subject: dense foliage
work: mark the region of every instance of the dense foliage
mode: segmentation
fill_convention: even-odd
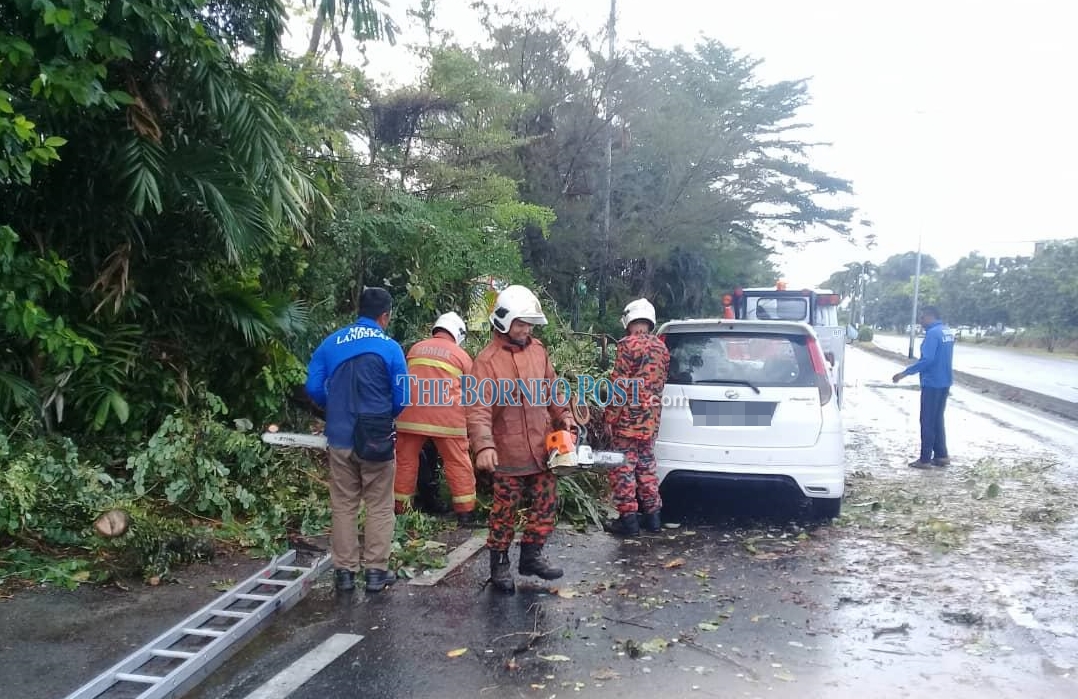
[[[721,289],[771,280],[772,245],[804,243],[812,225],[850,236],[854,210],[822,203],[818,196],[851,192],[850,183],[812,168],[794,118],[808,97],[804,82],[760,84],[751,61],[711,39],[676,51],[638,45],[607,63],[584,38],[544,13],[521,15],[478,8],[490,41],[468,49],[430,31],[421,77],[407,89],[382,91],[354,67],[330,63],[325,51],[352,41],[395,40],[392,4],[317,1],[309,52],[290,56],[280,47],[286,7],[274,0],[7,0],[0,10],[0,516],[0,575],[71,582],[135,567],[152,577],[223,539],[267,551],[279,547],[288,532],[317,533],[327,524],[327,499],[317,458],[265,448],[256,435],[271,420],[305,431],[318,419],[302,395],[306,358],[326,332],[353,319],[363,285],[386,285],[398,299],[391,332],[406,345],[422,337],[435,315],[453,308],[478,321],[469,349],[481,347],[491,279],[535,285],[556,322],[543,330],[560,372],[602,372],[607,365],[594,339],[620,333],[616,310],[630,297],[647,293],[664,317],[714,312]],[[93,518],[113,506],[133,513],[132,533],[108,542],[92,533]],[[564,481],[565,517],[594,517],[594,483]],[[608,220],[604,185],[607,136],[613,130]],[[432,4],[424,2],[418,16],[429,22]],[[586,57],[584,69],[570,67],[573,55]]]
[[[998,259],[989,259],[977,253],[971,253],[954,264],[942,269],[930,255],[922,255],[919,304],[936,304],[952,326],[966,328],[963,335],[976,341],[1029,344],[1054,351],[1066,343],[1078,340],[1078,239],[1043,242],[1037,246],[1033,255]],[[917,253],[911,252],[890,257],[878,267],[869,262],[848,264],[844,269],[835,273],[824,284],[849,298],[853,322],[890,330],[906,331],[911,319]]]

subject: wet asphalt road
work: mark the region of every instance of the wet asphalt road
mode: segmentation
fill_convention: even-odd
[[[1073,355],[1057,356],[1010,350],[991,346],[977,346],[970,341],[960,342],[956,346],[954,364],[955,369],[972,375],[1072,402],[1078,402],[1078,358]],[[874,344],[889,350],[906,354],[909,347],[908,336],[880,335],[875,336]],[[915,356],[919,356],[919,349],[922,338],[917,336],[914,347]]]
[[[896,363],[851,348],[847,376],[847,501],[840,521],[808,530],[783,523],[783,508],[769,525],[745,517],[762,503],[734,498],[712,504],[716,513],[742,515],[733,521],[680,521],[680,527],[625,543],[600,532],[557,531],[546,552],[567,574],[556,582],[518,579],[518,594],[508,598],[482,586],[488,573],[485,549],[433,588],[398,584],[383,595],[336,596],[329,574],[294,609],[280,616],[187,697],[194,699],[248,699],[275,675],[340,633],[363,637],[291,693],[263,694],[262,699],[352,697],[681,697],[876,698],[946,696],[976,699],[1078,696],[1078,531],[1075,518],[1078,427],[956,388],[947,414],[954,466],[923,473],[906,467],[916,448],[918,394],[912,381],[891,385]],[[0,698],[59,698],[205,603],[213,594],[210,580],[245,578],[255,565],[221,564],[200,574],[182,572],[186,584],[130,591],[85,591],[19,595],[0,607]],[[452,531],[445,540],[455,546],[468,533]],[[665,512],[679,519],[670,499]]]
[[[627,544],[600,532],[558,531],[546,551],[567,573],[555,583],[518,579],[518,594],[508,598],[483,587],[489,563],[484,549],[433,589],[399,583],[386,594],[336,596],[329,578],[190,696],[199,699],[241,699],[334,633],[358,634],[364,638],[288,696],[297,699],[336,697],[649,697],[653,696],[808,697],[1078,697],[1078,553],[1075,549],[1074,483],[1078,433],[1074,426],[1028,413],[956,388],[948,419],[955,465],[939,472],[914,471],[904,466],[915,453],[917,391],[890,385],[893,363],[852,349],[847,406],[849,488],[847,514],[835,525],[812,529],[750,522],[682,522],[680,527]],[[1056,515],[1050,526],[1034,515],[1045,502]],[[984,484],[995,487],[1002,495],[983,498]]]

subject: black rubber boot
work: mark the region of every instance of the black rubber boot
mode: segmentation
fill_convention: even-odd
[[[639,519],[636,512],[621,515],[619,519],[608,521],[604,523],[604,530],[615,535],[625,537],[634,537],[639,535],[640,525]]]
[[[512,594],[515,590],[515,586],[511,572],[511,562],[507,551],[499,551],[490,549],[490,578],[495,588],[502,592]]]
[[[534,575],[547,580],[554,580],[563,576],[563,569],[553,567],[541,556],[542,546],[537,544],[521,544],[521,554],[518,566],[518,572],[522,575]]]
[[[652,513],[641,513],[640,518],[640,527],[652,533],[662,532],[660,511],[658,510]]]
[[[474,511],[470,511],[456,514],[457,518],[458,526],[462,528],[475,529],[482,527]]]
[[[367,592],[379,592],[392,585],[396,582],[397,578],[394,572],[389,570],[367,569],[365,572],[365,588]]]
[[[355,589],[355,574],[353,571],[344,569],[337,569],[335,572],[335,586],[338,591],[347,592]]]

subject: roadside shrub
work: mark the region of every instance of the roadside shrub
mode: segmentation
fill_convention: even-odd
[[[858,335],[858,342],[872,342],[874,338],[874,332],[871,326],[863,325],[859,328]]]
[[[70,588],[82,582],[132,575],[161,580],[178,565],[211,557],[218,543],[251,549],[254,556],[278,554],[287,544],[289,532],[307,535],[326,530],[330,520],[328,491],[316,459],[304,450],[275,449],[263,443],[247,419],[227,420],[227,409],[217,397],[200,390],[197,402],[166,417],[149,440],[123,445],[128,457],[108,459],[61,436],[32,436],[24,431],[0,434],[0,585],[48,582]],[[94,519],[112,508],[127,512],[131,525],[126,533],[108,540],[94,532]]]

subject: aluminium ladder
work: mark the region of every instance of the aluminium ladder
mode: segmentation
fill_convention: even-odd
[[[307,594],[317,577],[331,566],[331,557],[328,553],[309,567],[294,566],[296,551],[290,550],[270,561],[268,565],[209,604],[69,695],[66,699],[95,699],[114,690],[124,690],[121,695],[141,699],[165,699],[179,696],[192,688],[219,666],[238,648],[235,643],[258,627],[272,613],[289,609]],[[283,573],[291,575],[285,578],[275,577]]]

